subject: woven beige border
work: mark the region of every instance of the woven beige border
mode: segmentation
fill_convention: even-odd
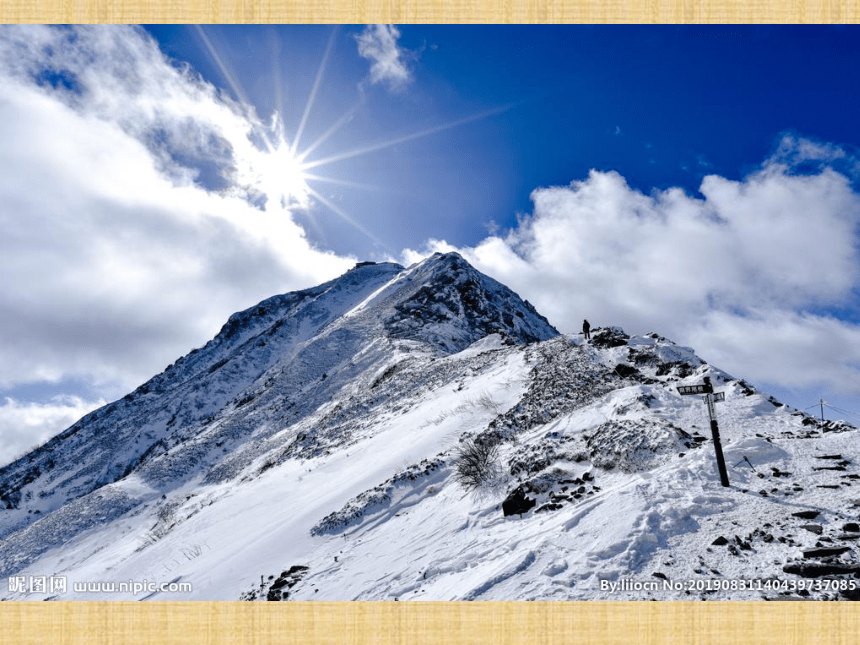
[[[419,0],[61,0],[3,0],[0,4],[0,18],[3,22],[74,23],[112,22],[127,23],[359,23],[381,22],[402,23],[755,23],[860,23],[860,4],[855,0]]]
[[[425,645],[520,645],[571,644],[596,645],[854,645],[860,641],[860,621],[853,603],[793,602],[568,602],[472,602],[343,602],[293,603],[189,602],[117,603],[103,602],[9,603],[0,607],[3,642],[54,645],[91,645],[101,643],[124,645]]]
[[[860,642],[860,612],[854,603],[752,602],[626,602],[328,603],[175,602],[143,603],[110,602],[0,603],[0,643],[43,645],[89,645],[99,643],[122,645],[324,645],[418,645],[443,643],[447,645],[639,644],[644,645],[854,645]],[[383,23],[860,23],[860,4],[855,0],[437,0],[253,0],[169,0],[165,2],[117,0],[0,0],[0,21],[40,23]]]

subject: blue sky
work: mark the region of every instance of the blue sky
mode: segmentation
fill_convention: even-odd
[[[4,27],[0,34],[0,217],[3,228],[0,298],[0,461],[61,430],[90,408],[122,396],[187,351],[206,342],[232,313],[273,294],[318,284],[345,271],[358,259],[414,261],[435,250],[455,250],[535,304],[561,331],[577,331],[584,316],[595,325],[618,325],[633,333],[659,332],[799,408],[822,398],[841,409],[860,414],[860,284],[858,160],[859,30],[853,26],[339,26]]]
[[[276,110],[282,114],[289,135],[296,132],[329,42],[332,46],[301,142],[307,146],[359,102],[354,118],[318,151],[317,158],[374,144],[496,110],[501,112],[435,134],[318,169],[320,173],[383,190],[340,189],[318,182],[359,220],[374,224],[385,253],[435,237],[474,245],[487,234],[487,225],[516,226],[516,214],[531,211],[530,192],[538,186],[565,185],[594,169],[619,172],[631,187],[646,192],[678,186],[694,194],[707,173],[740,179],[773,153],[784,133],[850,146],[860,140],[860,124],[853,115],[858,90],[855,71],[860,45],[851,27],[667,26],[399,26],[397,44],[410,79],[390,92],[391,85],[367,83],[367,60],[358,55],[356,43],[363,26],[251,27],[233,25],[202,28],[244,96],[264,118]],[[208,80],[237,97],[229,79],[193,26],[149,26],[165,54],[190,63]],[[328,246],[344,254],[381,252],[371,241],[343,240],[323,216],[320,223]]]

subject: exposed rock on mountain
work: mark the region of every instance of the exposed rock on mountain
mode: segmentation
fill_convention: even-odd
[[[855,429],[845,423],[821,422],[775,401],[658,334],[630,335],[612,326],[596,327],[589,343],[579,335],[561,335],[528,303],[454,254],[438,254],[406,269],[393,263],[361,263],[339,278],[312,289],[276,296],[231,317],[217,335],[120,400],[95,411],[33,452],[0,470],[0,577],[15,577],[6,598],[135,598],[134,590],[88,591],[78,582],[142,580],[191,582],[191,596],[151,590],[146,598],[251,599],[672,599],[851,598],[858,587],[857,525],[860,514]],[[699,397],[679,397],[677,386],[702,382],[707,376],[726,397],[718,406],[731,488],[719,486],[705,407]],[[456,475],[463,445],[486,446],[494,481],[484,489]],[[22,589],[18,582],[43,577],[67,579],[66,591]],[[824,575],[834,583],[802,586]]]

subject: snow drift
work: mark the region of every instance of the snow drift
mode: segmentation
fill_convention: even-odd
[[[813,419],[774,400],[655,333],[633,338],[614,326],[594,329],[592,341],[561,335],[528,303],[454,254],[438,254],[407,269],[392,263],[362,263],[336,280],[304,291],[275,296],[231,317],[212,341],[181,358],[130,394],[88,415],[38,449],[0,470],[0,576],[10,581],[0,595],[9,599],[485,599],[857,599],[860,586],[856,428]],[[465,490],[456,482],[457,449],[466,440],[493,446],[501,477],[490,490]],[[707,375],[726,398],[718,407],[731,488],[719,486],[705,407],[698,397],[679,397],[677,385],[699,383]],[[143,593],[129,582],[147,582]]]

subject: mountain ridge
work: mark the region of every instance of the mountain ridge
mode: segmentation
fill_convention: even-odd
[[[286,362],[301,378],[289,377],[293,383],[316,382],[336,365],[340,350],[314,351],[310,344],[350,345],[356,324],[366,334],[386,335],[392,339],[423,340],[443,351],[461,348],[486,334],[477,324],[492,324],[494,330],[503,331],[498,306],[490,307],[494,320],[481,320],[477,314],[489,304],[469,297],[476,284],[486,282],[492,295],[510,297],[511,291],[473,269],[457,254],[437,254],[407,269],[393,263],[361,263],[338,278],[312,288],[272,297],[231,316],[211,341],[185,355],[127,395],[92,412],[30,454],[0,469],[0,501],[11,510],[20,502],[20,490],[55,468],[55,459],[48,457],[64,442],[90,426],[94,434],[114,424],[114,416],[132,417],[135,433],[121,438],[138,444],[129,454],[123,454],[119,463],[102,464],[102,472],[92,477],[93,465],[88,470],[89,479],[72,489],[72,498],[118,480],[167,451],[171,442],[186,440],[231,403],[234,409],[248,405],[266,386],[257,382],[269,371]],[[558,332],[526,302],[514,311],[532,314],[538,325],[537,331],[511,321],[511,338],[532,341]],[[192,399],[192,405],[174,403],[166,415],[163,402],[153,405],[150,399],[163,397],[169,391],[179,392],[184,400]],[[406,324],[417,318],[403,315],[408,308],[419,315],[433,307],[431,318],[412,327]],[[444,276],[443,299],[433,297],[425,286]],[[464,324],[447,329],[441,323],[460,314]],[[464,299],[458,302],[456,287],[465,284]],[[77,462],[93,447],[88,445],[74,457]],[[143,422],[143,416],[161,418],[161,423]],[[421,332],[432,326],[430,338],[421,339]],[[382,302],[370,307],[369,298],[374,297]],[[0,515],[0,537],[5,533]],[[42,486],[42,492],[55,490]],[[313,354],[313,361],[302,354]]]
[[[822,422],[777,402],[656,333],[633,337],[614,327],[596,327],[587,343],[580,335],[562,335],[526,301],[455,254],[437,254],[406,269],[394,263],[360,263],[341,277],[310,289],[274,296],[231,316],[211,341],[181,358],[127,396],[91,413],[37,450],[0,470],[0,576],[61,574],[75,580],[169,579],[194,581],[194,599],[458,599],[645,598],[643,590],[613,596],[602,584],[651,572],[695,578],[759,570],[775,576],[803,561],[803,545],[782,509],[795,504],[822,508],[824,538],[842,540],[834,531],[839,521],[850,526],[854,427]],[[700,382],[707,375],[727,398],[719,407],[732,488],[722,490],[703,430],[708,427],[701,400],[677,395],[677,385]],[[470,440],[496,446],[502,479],[496,492],[474,496],[457,485],[458,454]],[[718,521],[746,525],[733,554],[700,544]],[[500,503],[505,496],[534,501],[521,515],[506,516]],[[820,470],[814,459],[825,451],[839,453],[841,470]],[[715,598],[760,598],[764,593],[718,589]],[[850,546],[839,561],[849,569],[859,561]],[[690,595],[670,588],[670,598]]]

